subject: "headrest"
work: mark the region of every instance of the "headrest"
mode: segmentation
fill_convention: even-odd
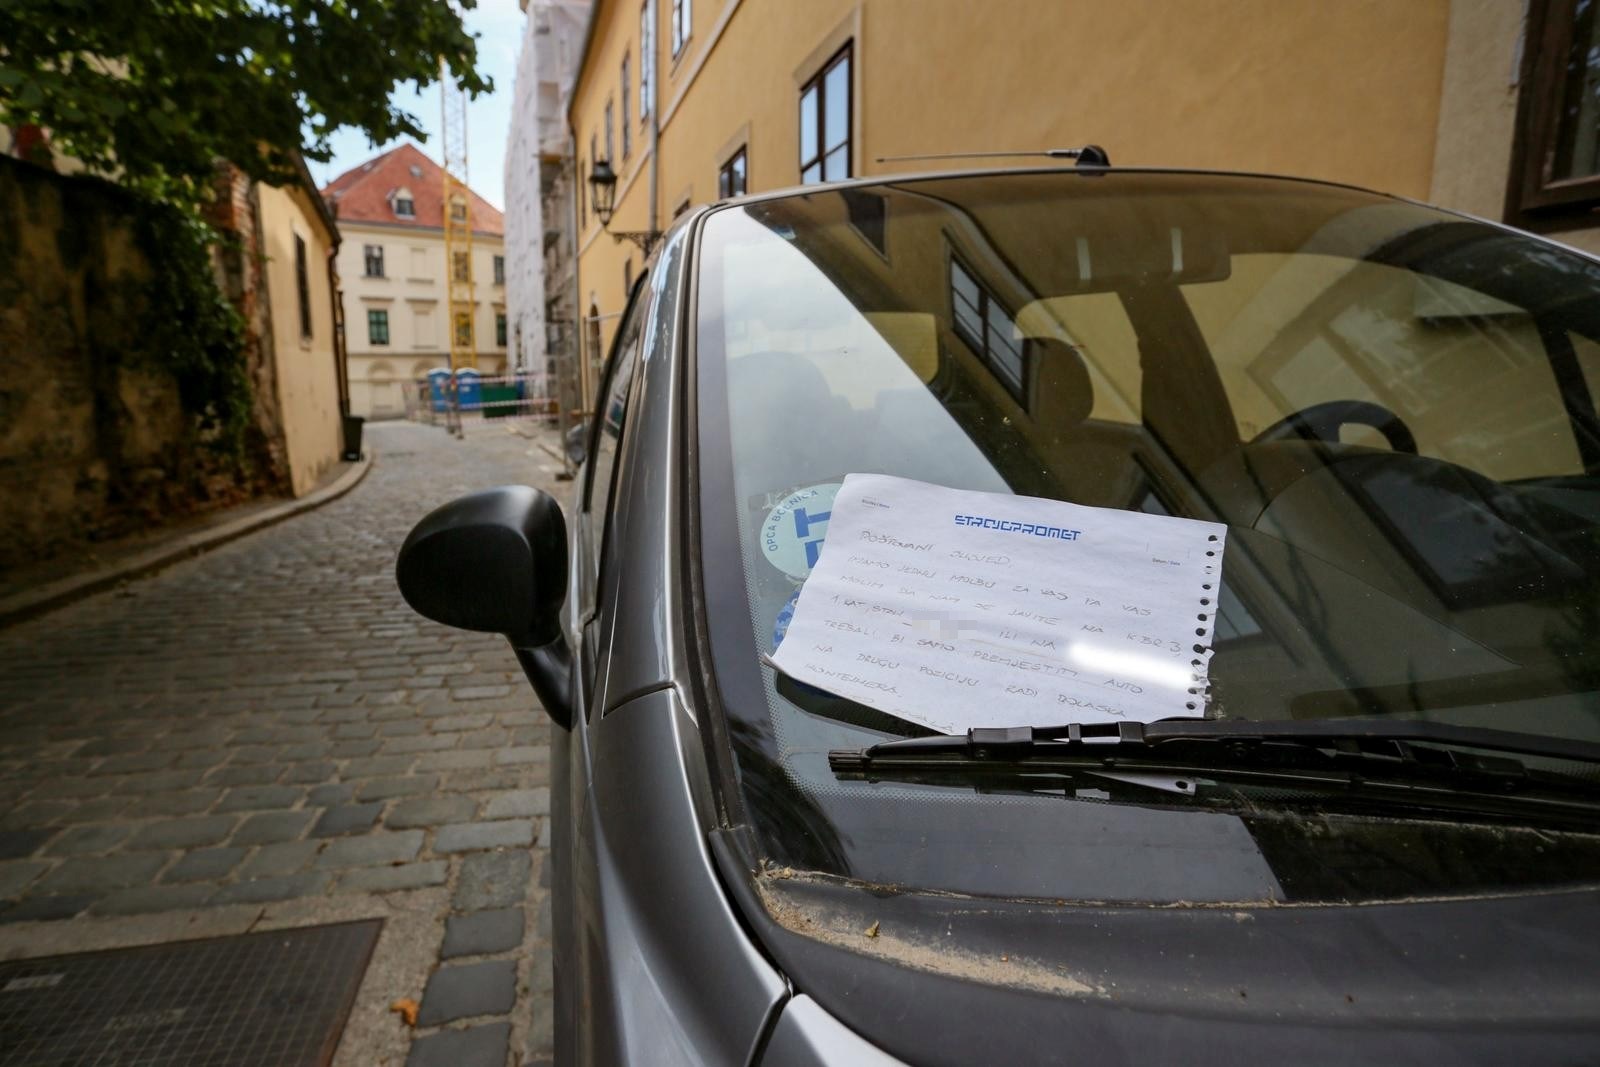
[[[1077,349],[1061,339],[1050,337],[1031,337],[1026,340],[1027,357],[1033,370],[1036,396],[1043,410],[1047,410],[1052,420],[1057,419],[1074,426],[1087,418],[1093,407],[1094,399],[1093,386],[1085,364]]]

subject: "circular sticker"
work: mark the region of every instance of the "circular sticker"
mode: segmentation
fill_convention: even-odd
[[[841,483],[825,483],[794,491],[772,508],[761,525],[759,535],[762,552],[768,562],[792,578],[804,579],[815,564],[823,544],[834,499]]]
[[[779,611],[776,618],[773,639],[773,651],[776,652],[783,640],[793,617],[800,593],[800,589],[796,589],[791,594]]]

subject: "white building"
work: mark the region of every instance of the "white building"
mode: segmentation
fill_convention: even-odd
[[[519,0],[527,17],[518,60],[505,165],[506,298],[511,358],[520,369],[536,373],[553,372],[552,395],[565,393],[561,383],[573,365],[575,338],[572,271],[574,262],[572,161],[565,119],[568,95],[578,63],[590,6],[588,0]],[[575,398],[562,397],[564,407],[576,407]]]
[[[430,369],[449,366],[449,294],[443,228],[443,170],[414,145],[406,143],[341,175],[321,190],[338,219],[343,242],[336,260],[342,291],[352,413],[378,419],[404,415],[403,383],[424,379]],[[474,285],[473,344],[477,369],[484,375],[503,374],[507,366],[508,338],[504,222],[500,212],[473,192],[470,211],[472,234],[471,272]]]

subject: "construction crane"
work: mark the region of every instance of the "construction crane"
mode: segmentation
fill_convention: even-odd
[[[464,368],[476,368],[477,360],[475,341],[475,298],[472,249],[472,199],[468,181],[467,94],[441,60],[440,73],[442,109],[441,128],[443,187],[443,222],[448,284],[448,326],[452,397],[453,432],[460,434],[459,403],[456,372]]]

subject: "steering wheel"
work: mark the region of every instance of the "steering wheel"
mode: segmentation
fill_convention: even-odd
[[[1301,439],[1338,444],[1340,427],[1347,424],[1366,425],[1378,431],[1394,451],[1416,455],[1418,451],[1415,437],[1399,416],[1380,404],[1361,400],[1337,400],[1318,403],[1286,416],[1259,433],[1250,443],[1257,443]]]

